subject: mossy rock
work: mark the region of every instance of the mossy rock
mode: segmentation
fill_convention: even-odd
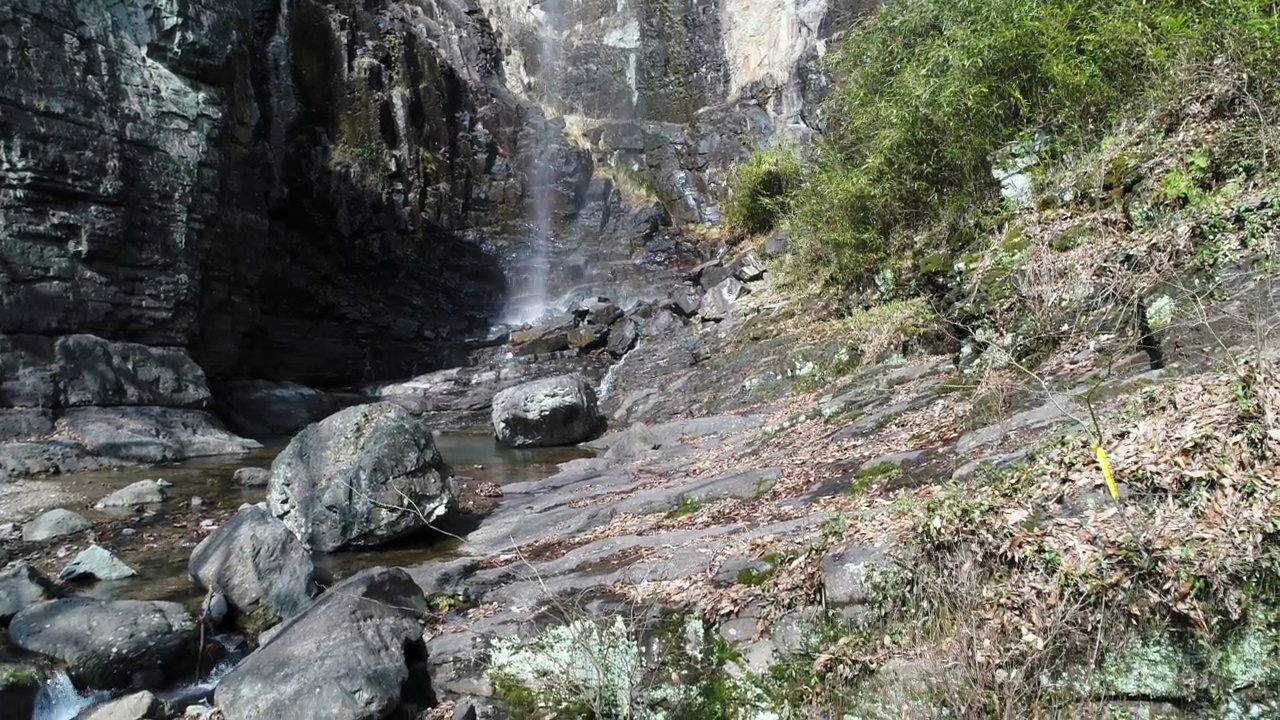
[[[7,713],[12,712],[14,718],[28,718],[33,715],[36,697],[45,679],[46,673],[41,669],[27,665],[12,663],[0,663],[0,707]]]

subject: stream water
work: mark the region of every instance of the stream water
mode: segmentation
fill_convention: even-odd
[[[207,534],[209,525],[218,523],[245,503],[257,503],[265,498],[265,488],[241,488],[231,481],[236,469],[247,466],[268,467],[284,445],[272,445],[248,455],[201,458],[169,466],[65,476],[60,481],[68,492],[83,500],[83,506],[70,506],[95,521],[96,536],[138,572],[136,578],[84,588],[88,594],[106,599],[170,600],[196,610],[204,593],[187,578],[187,562],[192,548]],[[499,485],[538,479],[554,474],[559,464],[589,454],[578,448],[516,450],[499,446],[488,432],[449,431],[436,435],[436,444],[442,456],[466,482],[490,482]],[[409,540],[388,548],[315,556],[316,565],[340,579],[370,565],[409,566],[458,554],[458,542],[433,536]],[[110,698],[106,693],[78,693],[65,673],[55,673],[41,690],[33,720],[68,720],[80,712]],[[97,499],[141,479],[163,478],[171,483],[170,496],[159,509],[142,514],[131,511],[98,511],[90,509]],[[163,697],[194,698],[207,695],[241,655],[235,651],[240,638],[219,635],[218,640],[228,647],[230,662],[225,661],[196,683],[157,694]]]

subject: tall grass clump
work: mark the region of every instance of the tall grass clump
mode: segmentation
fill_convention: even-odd
[[[742,234],[755,234],[771,231],[791,207],[792,196],[801,183],[801,163],[796,151],[788,147],[779,146],[755,150],[746,161],[735,167],[730,178],[730,196],[725,211],[725,224],[731,232]]]
[[[793,232],[792,277],[837,293],[867,285],[887,268],[905,269],[923,257],[959,249],[1001,201],[989,157],[1000,148],[1041,131],[1053,139],[1046,159],[1095,143],[1119,119],[1175,100],[1214,59],[1248,71],[1254,100],[1270,104],[1279,74],[1273,59],[1280,50],[1280,27],[1275,2],[1266,0],[894,0],[851,31],[829,57],[833,83],[825,107],[829,128],[805,187],[792,195],[789,217]]]

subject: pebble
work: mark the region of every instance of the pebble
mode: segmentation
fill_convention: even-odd
[[[121,532],[122,535],[130,536],[135,535],[138,531],[134,528],[128,527],[122,529]]]
[[[212,528],[216,527],[216,521],[210,518],[205,519],[201,520],[200,525],[201,528]]]
[[[204,499],[198,496],[193,496],[190,502],[191,507],[198,508],[204,505]]]

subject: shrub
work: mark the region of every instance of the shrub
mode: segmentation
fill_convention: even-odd
[[[730,178],[730,193],[725,215],[726,226],[732,232],[744,234],[763,233],[773,229],[789,209],[792,197],[801,180],[801,165],[797,154],[790,148],[776,147],[755,150],[747,160],[735,168]]]
[[[1218,58],[1249,72],[1250,94],[1266,103],[1273,97],[1277,78],[1270,59],[1280,48],[1280,22],[1270,0],[1111,0],[901,0],[888,4],[851,33],[829,57],[833,83],[825,108],[829,129],[805,188],[787,197],[793,226],[792,279],[816,280],[823,289],[838,292],[870,282],[885,266],[920,255],[954,250],[973,236],[972,226],[999,207],[999,188],[992,176],[991,155],[1008,144],[1046,133],[1054,142],[1040,154],[1043,161],[1094,142],[1121,116],[1145,111],[1153,103],[1179,100],[1191,72]],[[763,162],[753,158],[743,177],[758,175]]]

